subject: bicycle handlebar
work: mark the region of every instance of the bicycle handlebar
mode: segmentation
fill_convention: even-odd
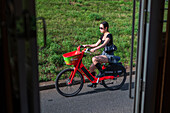
[[[83,46],[79,46],[78,45],[77,50],[80,51],[80,48]]]
[[[90,48],[86,48],[86,52],[90,52],[91,49]]]
[[[89,48],[87,48],[83,47],[85,46],[81,45],[77,47],[77,50],[80,51],[80,48],[84,48],[86,49],[82,50],[86,53],[88,53],[92,54],[88,51],[92,50]]]

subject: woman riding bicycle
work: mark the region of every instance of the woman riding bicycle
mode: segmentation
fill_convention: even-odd
[[[114,47],[112,46],[113,44],[113,39],[112,35],[109,31],[109,24],[105,21],[101,23],[99,28],[101,33],[102,33],[101,37],[100,38],[97,42],[96,44],[86,45],[82,45],[85,47],[91,47],[92,49],[91,48],[90,52],[94,52],[99,49],[102,48],[104,48],[104,50],[101,55],[97,56],[95,56],[92,58],[92,62],[93,62],[91,66],[90,67],[90,71],[95,77],[95,71],[93,71],[97,68],[99,70],[100,74],[96,76],[99,77],[103,77],[104,75],[104,73],[101,66],[101,63],[114,63],[116,59],[115,58],[114,53],[113,51],[109,51],[109,52],[105,50],[109,47]],[[91,84],[87,86],[92,87],[93,87],[94,84]],[[100,44],[102,45],[99,45]]]

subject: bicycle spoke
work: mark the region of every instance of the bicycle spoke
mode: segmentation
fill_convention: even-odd
[[[77,94],[78,94],[78,92],[82,89],[83,85],[83,79],[82,75],[78,72],[77,71],[71,83],[70,82],[71,78],[70,77],[71,74],[71,77],[74,71],[74,69],[67,69],[63,71],[57,76],[56,81],[56,88],[59,93],[64,96],[73,96]]]
[[[125,69],[122,68],[122,72],[121,75],[114,76],[116,77],[113,79],[107,79],[102,81],[104,87],[105,87],[111,90],[115,90],[120,88],[120,86],[121,88],[124,83],[126,79],[126,73]]]

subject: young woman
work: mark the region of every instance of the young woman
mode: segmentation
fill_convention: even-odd
[[[93,64],[90,67],[90,71],[95,77],[95,71],[94,71],[96,67],[99,70],[100,74],[96,76],[99,77],[103,77],[104,75],[101,65],[101,63],[109,63],[107,62],[111,63],[114,62],[115,58],[114,60],[114,55],[113,51],[107,52],[105,51],[106,47],[113,45],[113,39],[112,35],[109,31],[109,24],[105,21],[101,23],[99,28],[101,33],[102,33],[101,37],[100,38],[97,42],[97,43],[89,45],[82,45],[85,47],[89,47],[93,48],[89,51],[94,52],[97,50],[101,48],[104,48],[104,50],[101,55],[97,56],[94,56],[92,59]],[[93,87],[94,84],[90,84],[92,85],[88,85],[89,87]]]

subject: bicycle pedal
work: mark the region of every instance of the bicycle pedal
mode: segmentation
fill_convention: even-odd
[[[86,86],[93,88],[96,88],[97,84],[95,83],[93,83]]]
[[[101,83],[100,81],[100,85],[103,85],[102,81]]]
[[[97,83],[94,83],[93,86],[93,88],[96,88],[97,87]]]
[[[92,86],[92,88],[96,88],[97,86],[97,84],[96,84]]]
[[[113,78],[113,80],[117,80],[117,78]]]

